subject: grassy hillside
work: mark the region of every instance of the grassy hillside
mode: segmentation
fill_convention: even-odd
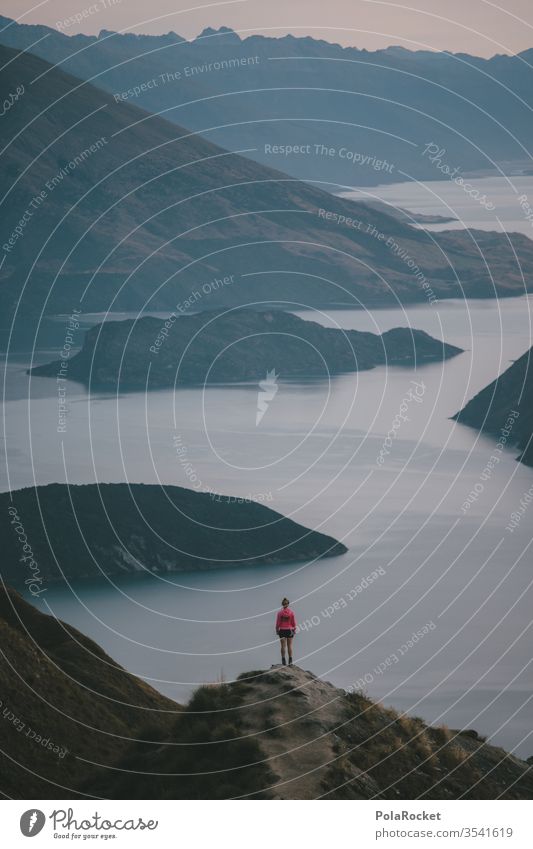
[[[155,798],[201,798],[257,797],[277,799],[532,799],[533,777],[529,764],[488,743],[473,730],[453,731],[445,726],[435,727],[374,702],[361,693],[349,694],[296,667],[274,667],[270,670],[245,673],[235,683],[201,688],[177,720],[170,738],[156,750],[144,751],[135,746],[118,766],[133,772],[109,771],[104,788],[109,798],[127,798],[140,791],[143,772],[164,772],[169,778],[158,776],[154,787],[142,790]],[[188,783],[179,775],[185,771],[192,773]],[[92,779],[87,780],[86,788],[95,787]]]
[[[533,799],[533,778],[529,764],[488,743],[473,730],[462,731],[433,726],[372,701],[361,693],[349,694],[296,667],[274,667],[241,675],[236,682],[200,686],[184,708],[172,702],[118,666],[97,645],[70,626],[33,608],[11,589],[0,594],[0,637],[2,641],[0,746],[3,751],[0,792],[12,798],[228,799],[237,797],[263,799],[393,799],[438,798]]]
[[[155,732],[166,737],[181,707],[125,671],[97,645],[74,628],[38,611],[13,590],[3,588],[0,592],[0,737],[0,793],[10,798],[70,798],[90,770],[99,775],[101,771],[92,765],[108,765],[120,758],[147,725]]]

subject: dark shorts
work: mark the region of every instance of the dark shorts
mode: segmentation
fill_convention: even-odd
[[[290,629],[280,629],[278,633],[279,637],[282,638],[292,638],[293,636],[293,631]]]

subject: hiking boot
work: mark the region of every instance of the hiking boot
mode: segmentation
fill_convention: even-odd
[[[282,665],[284,666],[286,665],[286,661],[285,657],[282,657]]]
[[[289,657],[289,666],[292,666],[293,664],[293,658],[291,657]]]

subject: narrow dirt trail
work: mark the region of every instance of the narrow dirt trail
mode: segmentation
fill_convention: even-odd
[[[246,698],[245,731],[254,735],[264,751],[271,769],[278,778],[270,790],[276,799],[315,799],[324,794],[326,774],[334,767],[345,746],[334,731],[347,720],[346,707],[336,687],[297,667],[273,666],[269,671],[246,681],[252,687]],[[354,767],[354,798],[369,798],[378,792],[377,785],[365,775],[358,776]]]

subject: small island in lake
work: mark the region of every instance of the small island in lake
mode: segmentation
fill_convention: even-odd
[[[462,349],[433,338],[424,331],[398,327],[381,334],[325,327],[290,313],[276,310],[260,311],[245,309],[235,309],[180,316],[172,314],[166,319],[144,317],[134,320],[110,321],[94,326],[87,331],[82,349],[69,360],[67,370],[60,360],[32,368],[32,375],[57,377],[62,372],[66,378],[99,388],[145,389],[197,384],[213,384],[258,381],[265,378],[265,373],[274,371],[282,378],[327,378],[332,375],[369,369],[379,365],[420,365],[444,360],[462,353]]]

